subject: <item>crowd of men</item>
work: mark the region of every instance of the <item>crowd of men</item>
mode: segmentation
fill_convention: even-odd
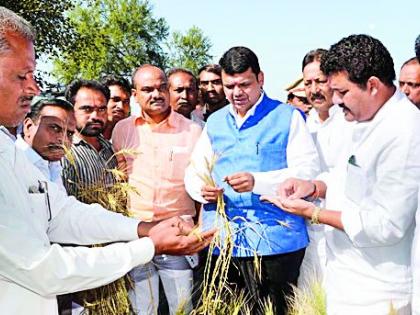
[[[271,300],[276,314],[287,314],[289,297],[293,295],[293,285],[307,288],[314,279],[322,283],[326,292],[328,314],[386,314],[392,308],[399,314],[420,314],[419,250],[415,226],[420,182],[420,56],[413,57],[402,65],[399,76],[399,90],[394,84],[396,77],[392,56],[379,40],[367,35],[353,35],[342,39],[328,50],[319,48],[309,51],[302,59],[302,77],[287,88],[288,102],[271,99],[264,90],[264,74],[253,51],[245,47],[232,47],[224,53],[218,64],[204,65],[196,76],[188,69],[175,68],[165,72],[155,65],[145,64],[134,69],[131,81],[110,74],[99,80],[76,79],[66,87],[64,97],[38,97],[40,91],[33,75],[35,68],[34,33],[29,23],[7,9],[0,7],[0,173],[4,179],[0,184],[0,307],[8,314],[67,314],[77,302],[72,293],[105,285],[129,273],[132,283],[129,296],[134,314],[157,314],[159,307],[159,294],[164,294],[170,315],[181,309],[187,314],[193,310],[193,293],[201,290],[206,254],[210,255],[211,267],[219,258],[221,247],[208,254],[207,248],[217,230],[224,239],[229,230],[234,247],[226,281],[230,286],[247,294],[252,314],[262,314],[261,301]],[[129,217],[109,211],[99,205],[103,192],[124,181],[131,187],[124,202]],[[219,220],[217,205],[219,197],[224,200],[229,229]],[[211,175],[216,185],[209,185],[202,174]],[[130,114],[130,97],[139,111]],[[192,232],[196,223],[201,227],[200,236]],[[83,246],[104,243],[112,245],[94,248]]]

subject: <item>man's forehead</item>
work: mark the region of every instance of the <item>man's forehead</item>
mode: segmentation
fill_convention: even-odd
[[[403,76],[409,76],[416,77],[420,77],[420,66],[417,62],[417,64],[410,64],[406,65],[401,69],[400,73],[400,77]]]
[[[7,41],[9,45],[9,49],[7,49],[0,54],[0,62],[3,58],[4,61],[9,60],[13,62],[21,68],[18,69],[15,67],[7,69],[0,69],[3,70],[9,70],[31,72],[35,70],[36,63],[35,56],[35,52],[33,42],[19,35],[10,32],[6,32],[5,36]]]
[[[232,74],[229,74],[223,71],[222,72],[222,77],[223,83],[227,83],[228,82],[231,84],[253,81],[257,79],[256,75],[252,72],[251,68],[248,68],[245,72]]]
[[[77,91],[77,93],[75,99],[75,104],[79,105],[90,105],[94,106],[93,102],[94,100],[98,100],[102,103],[106,104],[106,97],[101,91],[94,89],[83,87]]]
[[[146,81],[151,80],[162,80],[166,81],[166,77],[164,73],[160,68],[153,66],[145,66],[137,71],[134,78],[138,85],[139,85]]]
[[[171,76],[170,76],[168,81],[171,86],[192,86],[194,81],[192,76],[188,74],[184,73],[176,73]]]
[[[201,81],[206,80],[211,80],[220,79],[221,77],[221,76],[215,73],[207,71],[202,71],[199,76],[199,77]]]
[[[41,114],[40,117],[40,123],[55,123],[61,125],[75,125],[75,119],[74,115],[68,115],[58,116],[52,115],[49,113],[45,113],[47,114]]]

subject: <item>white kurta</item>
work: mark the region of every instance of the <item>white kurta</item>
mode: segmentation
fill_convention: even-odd
[[[2,314],[27,314],[44,315],[57,314],[56,295],[97,287],[111,282],[121,277],[135,266],[149,262],[154,254],[154,243],[148,238],[137,239],[137,226],[139,221],[107,211],[97,205],[85,205],[66,195],[53,183],[48,183],[48,191],[51,215],[47,205],[45,193],[28,193],[38,189],[39,181],[47,180],[42,173],[27,160],[23,153],[15,148],[13,141],[0,129],[0,216],[0,309]],[[93,244],[116,241],[131,241],[127,243],[116,243],[102,248],[64,247],[50,243]]]
[[[419,201],[419,206],[416,213],[416,225],[412,251],[412,260],[413,282],[412,306],[412,315],[420,315],[420,189],[419,191],[418,199]]]
[[[329,110],[329,116],[325,121],[321,121],[317,112],[313,107],[307,119],[307,126],[314,140],[320,158],[321,172],[327,172],[334,168],[342,156],[348,157],[350,151],[353,123],[345,120],[343,110],[337,105],[333,105]],[[298,281],[298,286],[303,287],[311,284],[312,281],[323,281],[327,260],[326,250],[325,229],[330,229],[330,227],[323,225],[311,225],[307,219],[307,226],[310,242],[305,252],[305,256],[300,271],[300,275]],[[325,207],[324,200],[322,200],[319,207]]]
[[[325,281],[327,296],[328,314],[367,314],[371,315],[388,314],[391,303],[404,314],[409,314],[412,280],[410,262],[414,225],[414,218],[417,207],[418,184],[420,180],[420,112],[402,93],[396,92],[369,122],[355,124],[353,134],[351,154],[348,160],[341,160],[328,176],[324,177],[328,187],[326,199],[329,209],[341,210],[344,231],[333,229],[326,231],[328,261]]]

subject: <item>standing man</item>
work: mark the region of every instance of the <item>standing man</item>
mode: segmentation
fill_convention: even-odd
[[[183,179],[193,147],[201,132],[201,128],[196,124],[175,111],[169,104],[169,96],[167,78],[162,70],[152,65],[143,65],[137,69],[133,75],[133,95],[141,108],[139,116],[132,116],[119,122],[114,129],[112,140],[115,151],[136,152],[132,155],[125,153],[121,168],[127,170],[129,184],[137,188],[138,194],[132,192],[129,196],[128,208],[134,217],[147,221],[156,221],[180,215],[191,221],[195,214],[195,204],[186,192]],[[132,296],[132,303],[137,314],[156,314],[159,298],[159,277],[162,282],[171,314],[175,314],[182,305],[186,313],[191,312],[192,276],[191,266],[185,257],[179,257],[164,255],[155,257],[152,263],[134,269],[130,274],[134,282],[134,288]],[[183,90],[183,96],[188,89],[184,85]],[[185,72],[178,72],[183,76]]]
[[[174,68],[169,71],[167,75],[168,80],[169,96],[169,100],[171,108],[176,112],[180,114],[189,119],[195,120],[191,115],[196,106],[198,102],[198,96],[197,81],[194,75],[188,70],[180,68]]]
[[[399,82],[399,87],[402,92],[408,97],[413,104],[420,108],[420,60],[416,57],[412,57],[403,64],[400,71]]]
[[[380,41],[367,35],[351,35],[334,44],[321,60],[321,70],[327,75],[333,94],[333,100],[343,108],[346,120],[355,122],[350,155],[340,160],[335,168],[320,180],[310,182],[294,179],[287,180],[280,188],[278,198],[268,198],[287,211],[309,219],[315,224],[325,224],[333,227],[326,235],[328,250],[328,260],[325,285],[326,289],[328,314],[389,314],[391,303],[397,314],[410,314],[412,278],[410,260],[414,226],[414,217],[418,203],[418,185],[420,178],[420,111],[394,86],[395,74],[392,57]],[[326,197],[328,211],[300,198]]]
[[[24,121],[23,136],[18,135],[17,139],[15,143],[18,148],[23,151],[29,160],[35,166],[43,173],[48,180],[55,183],[65,192],[61,176],[62,168],[60,162],[65,153],[65,147],[70,148],[76,125],[73,106],[72,104],[62,99],[56,98],[40,98],[32,104],[31,109]]]
[[[345,120],[343,112],[338,105],[333,103],[333,92],[328,83],[328,77],[320,70],[321,59],[327,52],[327,50],[319,48],[310,51],[305,55],[302,61],[302,69],[304,89],[308,100],[313,108],[310,112],[307,121],[307,125],[316,145],[320,159],[321,172],[327,172],[334,168],[341,155],[348,156],[349,148],[351,141],[353,124]],[[323,226],[308,224],[308,231],[310,243],[306,250],[299,280],[299,285],[310,285],[312,280],[316,280],[322,281],[327,261],[326,254],[325,234],[324,233],[325,227]]]
[[[222,69],[220,65],[216,64],[208,64],[199,69],[198,73],[199,77],[199,86],[203,104],[204,102],[202,111],[203,121],[206,122],[209,116],[214,112],[218,110],[228,104],[223,89],[221,74]]]
[[[292,293],[291,284],[296,284],[308,239],[304,220],[281,211],[269,204],[265,204],[259,201],[259,194],[275,190],[276,185],[292,174],[302,178],[309,178],[319,172],[319,162],[317,152],[301,114],[291,106],[269,98],[263,91],[264,75],[260,69],[257,56],[247,47],[234,47],[225,52],[219,63],[222,68],[222,78],[225,94],[230,103],[210,116],[201,136],[194,149],[185,179],[187,190],[194,199],[205,204],[202,218],[204,226],[214,226],[216,217],[215,213],[217,196],[222,193],[226,204],[225,210],[233,233],[233,259],[230,267],[233,275],[237,267],[239,271],[227,281],[236,284],[239,289],[243,288],[250,296],[254,305],[254,311],[258,312],[258,300],[270,298],[278,314],[284,314],[286,309],[285,296]],[[219,157],[215,162],[212,175],[218,187],[212,187],[205,184],[199,174],[208,174],[208,161],[214,160],[214,154]],[[261,260],[261,280],[256,277],[257,272],[254,265],[255,255]]]
[[[120,77],[109,75],[102,79],[102,84],[109,88],[110,92],[110,97],[108,101],[107,108],[107,122],[104,129],[103,133],[104,139],[111,140],[112,131],[114,127],[117,122],[128,117],[130,112],[130,105],[131,87],[127,79]]]
[[[70,151],[70,157],[63,158],[63,178],[64,184],[69,195],[74,195],[77,199],[89,203],[93,201],[83,195],[87,192],[91,192],[96,188],[108,188],[115,184],[116,180],[111,170],[118,168],[118,163],[113,151],[111,143],[103,137],[102,133],[105,127],[107,119],[107,104],[110,97],[110,93],[108,88],[96,81],[76,79],[68,86],[65,93],[66,99],[74,105],[77,132],[73,139],[73,144]]]
[[[35,70],[34,33],[29,23],[8,9],[0,7],[0,92],[0,175],[4,180],[0,181],[0,307],[3,313],[12,314],[57,315],[56,295],[87,289],[106,284],[122,276],[135,266],[149,262],[155,253],[180,254],[190,254],[204,247],[208,242],[199,242],[195,236],[185,236],[192,229],[178,218],[153,225],[110,212],[97,205],[88,206],[69,197],[53,183],[47,181],[44,175],[26,159],[22,152],[17,149],[6,127],[16,127],[30,110],[30,104],[33,97],[40,92],[33,75]],[[108,242],[121,242],[102,248],[68,247],[64,248],[56,243],[89,244]],[[211,232],[204,235],[211,238]]]

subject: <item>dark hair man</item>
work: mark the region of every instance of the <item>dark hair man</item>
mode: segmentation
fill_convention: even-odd
[[[200,91],[203,103],[203,120],[206,122],[209,115],[223,107],[228,104],[223,89],[221,74],[222,70],[221,66],[217,64],[208,64],[199,69],[198,74],[198,78]]]
[[[333,92],[328,83],[328,77],[321,71],[321,59],[328,51],[322,48],[318,48],[308,52],[304,57],[302,61],[302,72],[305,92],[309,101],[313,108],[307,118],[307,126],[314,139],[320,158],[321,172],[327,172],[335,167],[341,155],[348,155],[350,148],[352,133],[352,123],[346,121],[343,112],[338,104],[333,104]],[[299,285],[309,285],[314,278],[322,281],[325,271],[327,261],[326,256],[325,235],[323,226],[308,225],[308,230],[310,243],[306,250],[304,260],[302,264]]]
[[[107,104],[110,97],[110,93],[108,88],[97,81],[77,79],[68,85],[65,94],[66,98],[74,105],[77,132],[73,140],[73,144],[70,151],[71,158],[67,158],[63,159],[63,181],[68,193],[83,201],[89,201],[83,197],[84,190],[88,189],[92,190],[95,187],[102,187],[106,188],[110,187],[116,183],[116,179],[110,170],[116,169],[118,165],[117,160],[112,149],[112,144],[101,135],[103,131],[107,120]]]
[[[239,289],[243,288],[251,297],[254,307],[253,312],[260,312],[258,301],[269,297],[278,314],[284,314],[286,307],[285,296],[291,294],[292,290],[291,284],[296,284],[300,266],[308,242],[305,221],[277,210],[272,205],[259,202],[259,194],[273,192],[276,185],[292,173],[304,178],[316,175],[319,170],[319,162],[317,152],[300,112],[290,105],[268,98],[263,90],[264,74],[260,69],[258,59],[254,52],[245,47],[233,47],[223,55],[219,62],[222,68],[222,78],[225,94],[230,103],[210,116],[191,156],[191,163],[187,170],[185,179],[187,190],[194,199],[205,204],[202,217],[204,226],[212,226],[216,221],[216,203],[218,195],[223,194],[234,246],[232,263],[228,282],[236,284]],[[217,187],[208,186],[198,174],[208,174],[208,161],[214,161],[213,174]],[[257,279],[253,262],[256,254],[261,261],[262,280]],[[286,231],[279,221],[286,222],[294,228]],[[217,259],[217,249],[213,254],[213,259]],[[214,155],[219,156],[215,161]]]
[[[69,197],[53,183],[47,181],[37,168],[27,161],[22,152],[16,149],[5,126],[14,127],[21,123],[29,111],[32,98],[40,92],[33,76],[35,68],[34,33],[29,23],[8,9],[0,8],[0,174],[4,180],[0,181],[0,214],[1,220],[0,237],[0,308],[4,314],[30,314],[43,315],[57,314],[57,304],[55,295],[87,289],[106,284],[124,275],[133,267],[150,261],[155,253],[189,254],[202,248],[209,242],[199,242],[195,236],[184,236],[192,230],[179,217],[154,225],[109,212],[97,205],[88,206]],[[101,248],[69,247],[64,248],[56,243],[68,243],[81,245],[112,242],[115,244]]]
[[[385,314],[389,312],[391,302],[396,313],[410,314],[412,278],[410,267],[410,253],[413,239],[414,217],[418,204],[418,185],[420,177],[420,113],[394,85],[395,75],[393,60],[388,51],[380,41],[368,35],[351,35],[334,44],[321,60],[321,70],[328,78],[333,94],[333,100],[343,108],[346,119],[355,122],[350,155],[339,159],[337,167],[327,174],[321,174],[319,179],[311,182],[291,178],[281,185],[278,198],[266,198],[289,212],[310,219],[313,224],[323,223],[330,226],[326,235],[328,260],[325,283],[327,298],[327,312],[333,314]],[[311,198],[326,197],[328,209],[324,209],[300,198]]]
[[[173,110],[181,114],[186,118],[191,119],[191,114],[195,108],[198,102],[198,96],[197,81],[195,77],[191,71],[184,69],[180,68],[176,68],[170,70],[167,75],[168,80],[169,98],[170,105]]]
[[[412,57],[403,64],[400,70],[399,83],[399,87],[402,92],[408,97],[413,104],[420,108],[420,63],[418,57]]]
[[[112,75],[108,75],[102,79],[101,83],[110,89],[110,97],[108,101],[107,108],[107,112],[108,116],[103,135],[105,139],[109,140],[111,139],[112,131],[114,127],[117,122],[128,117],[130,112],[130,106],[131,86],[127,79],[120,77]]]
[[[70,148],[76,124],[74,116],[74,112],[72,104],[63,99],[46,97],[48,98],[40,98],[33,103],[29,112],[24,121],[23,135],[18,137],[15,143],[17,147],[23,151],[31,162],[44,174],[46,178],[55,183],[65,191],[61,177],[61,172],[62,168],[60,162],[65,153],[65,147]]]
[[[139,193],[129,192],[128,208],[132,216],[147,221],[157,221],[179,215],[186,219],[192,220],[196,213],[194,202],[185,190],[184,175],[193,148],[201,132],[201,128],[196,124],[171,108],[169,101],[168,81],[164,73],[160,68],[150,65],[143,65],[135,70],[133,77],[133,96],[141,107],[139,115],[130,117],[119,122],[115,127],[112,138],[113,147],[116,151],[133,152],[140,152],[135,155],[125,154],[119,158],[120,169],[127,170],[128,182],[136,188]],[[187,257],[165,255],[155,257],[151,263],[134,269],[130,273],[133,284],[133,289],[130,296],[135,314],[156,314],[159,300],[159,278],[162,283],[171,314],[175,314],[181,306],[186,314],[192,310],[191,296],[192,292],[192,268]],[[176,85],[181,91],[182,98],[186,96],[191,86],[188,82],[192,76],[181,76],[174,78],[172,89]],[[174,76],[185,72],[177,72]],[[177,79],[187,79],[181,82]]]

